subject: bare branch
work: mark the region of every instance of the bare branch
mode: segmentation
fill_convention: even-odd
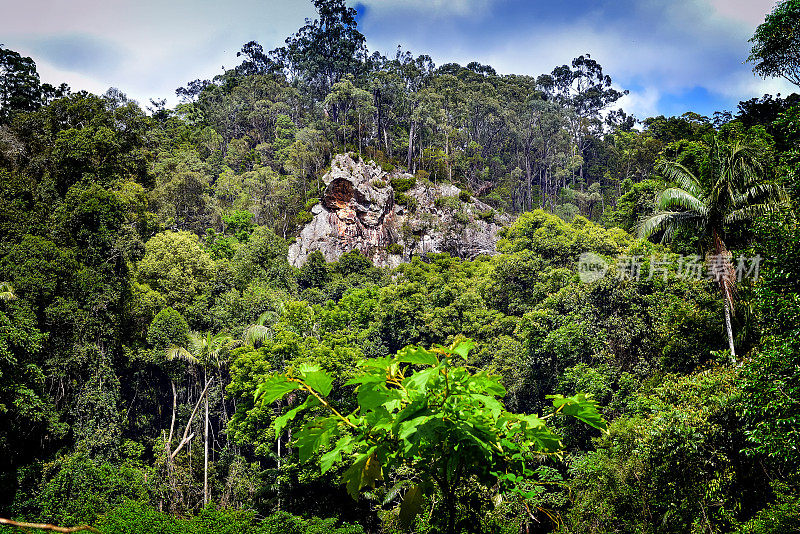
[[[173,459],[183,447],[187,443],[194,437],[194,433],[189,436],[192,421],[196,414],[203,398],[207,393],[210,383],[213,382],[213,378],[207,382],[203,391],[197,401],[186,425],[184,433],[180,443],[170,456],[170,459]]]
[[[93,527],[86,525],[71,527],[60,527],[55,525],[47,524],[35,523],[19,522],[3,518],[0,518],[0,524],[3,524],[24,529],[27,528],[31,528],[43,530],[47,530],[64,533],[69,533],[83,531],[90,531],[98,534],[102,534],[100,531]]]

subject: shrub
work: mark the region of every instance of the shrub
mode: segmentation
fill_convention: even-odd
[[[309,211],[301,210],[297,215],[296,219],[298,225],[303,225],[308,223],[313,220],[313,215]]]
[[[460,204],[458,200],[455,196],[443,196],[435,199],[434,204],[438,209],[446,209],[455,210],[460,208]]]
[[[413,188],[416,184],[416,178],[414,177],[407,178],[401,177],[395,177],[391,179],[391,184],[395,191],[399,193],[404,193]]]
[[[461,210],[457,210],[453,215],[454,220],[463,225],[467,225],[469,222],[469,217],[468,215],[465,211]]]
[[[430,173],[427,171],[420,169],[415,174],[415,180],[416,180],[424,184],[430,184]]]
[[[468,191],[464,191],[466,190],[461,190],[459,194],[459,199],[463,202],[470,202],[472,198]]]
[[[402,254],[403,250],[403,246],[398,243],[392,243],[386,247],[386,249],[390,254],[394,254],[397,255]]]
[[[495,219],[495,213],[493,209],[488,210],[477,213],[477,218],[491,224]]]
[[[386,187],[387,183],[383,180],[377,179],[379,180],[374,180],[372,183],[373,187],[380,189]]]
[[[196,516],[188,518],[179,518],[158,511],[147,505],[140,502],[130,500],[114,509],[101,519],[97,526],[101,531],[117,534],[245,534],[363,534],[365,530],[359,525],[340,522],[338,518],[302,518],[284,511],[279,511],[259,521],[252,510],[217,510],[210,507],[203,510]]]
[[[395,201],[397,204],[406,206],[409,211],[415,211],[418,206],[418,202],[415,198],[405,194],[406,193],[397,193],[395,196]]]
[[[307,211],[311,211],[312,207],[314,206],[320,202],[320,198],[312,198],[305,202],[304,209]]]

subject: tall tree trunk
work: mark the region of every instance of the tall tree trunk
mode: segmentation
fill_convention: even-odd
[[[717,264],[715,267],[716,272],[712,273],[717,277],[721,290],[724,308],[726,330],[731,356],[731,361],[735,363],[736,357],[731,320],[731,316],[733,313],[733,300],[736,292],[735,283],[736,279],[734,269],[730,261],[730,254],[719,232],[714,228],[712,235]]]
[[[208,505],[209,498],[208,483],[208,467],[209,445],[209,405],[208,392],[206,392],[205,401],[205,428],[204,435],[205,433],[204,446],[204,497],[203,501],[204,507]],[[206,379],[206,384],[208,384],[207,377]]]
[[[407,164],[408,171],[413,174],[412,166],[413,152],[413,143],[415,130],[415,126],[416,126],[414,121],[412,121],[409,131],[408,145]]]
[[[735,350],[731,319],[731,313],[730,304],[724,290],[723,291],[723,299],[724,307],[725,323],[729,346],[731,354],[731,358],[732,362],[736,362],[736,354]]]

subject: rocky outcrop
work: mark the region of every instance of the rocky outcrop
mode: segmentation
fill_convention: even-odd
[[[326,188],[321,202],[312,207],[313,219],[302,230],[289,250],[289,263],[300,267],[312,252],[319,250],[328,261],[335,261],[350,250],[358,250],[373,261],[374,265],[393,267],[428,253],[445,252],[468,260],[482,254],[494,254],[498,231],[504,221],[494,215],[491,207],[471,197],[466,198],[456,186],[415,182],[412,175],[396,171],[391,173],[384,172],[375,162],[356,161],[344,153],[333,158],[331,169],[323,178]],[[404,186],[405,191],[397,193],[392,185],[393,181]]]

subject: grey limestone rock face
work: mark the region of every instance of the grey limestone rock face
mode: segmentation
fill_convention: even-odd
[[[330,170],[323,178],[326,187],[322,200],[310,210],[314,218],[303,227],[295,242],[289,247],[288,262],[298,267],[304,264],[309,254],[319,250],[327,261],[335,261],[349,251],[358,250],[378,266],[395,267],[413,257],[430,253],[447,252],[454,256],[470,259],[482,254],[494,255],[498,231],[502,226],[486,215],[492,208],[472,198],[466,203],[459,199],[460,190],[452,185],[417,184],[405,193],[414,209],[395,203],[395,192],[390,183],[392,178],[413,178],[410,174],[397,172],[387,173],[373,162],[356,161],[347,154],[334,156]]]

